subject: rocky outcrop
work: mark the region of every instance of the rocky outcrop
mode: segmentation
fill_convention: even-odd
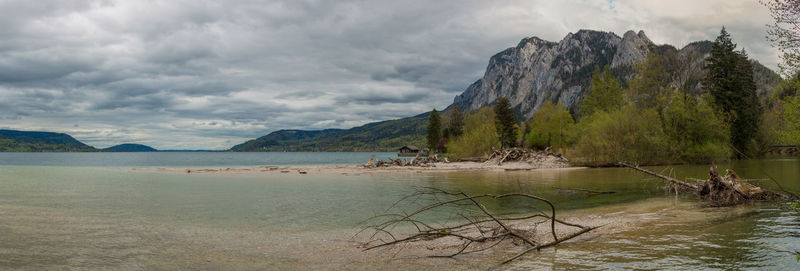
[[[711,42],[705,41],[692,43],[679,50],[669,45],[656,45],[642,32],[628,31],[621,37],[613,33],[589,30],[581,30],[576,33],[571,33],[557,43],[543,40],[537,37],[525,38],[515,47],[509,48],[491,57],[483,78],[470,85],[462,94],[455,97],[453,105],[469,111],[492,104],[499,96],[507,97],[518,114],[525,119],[529,119],[541,106],[544,101],[562,102],[569,108],[576,108],[583,95],[590,87],[592,71],[597,67],[610,66],[616,75],[624,82],[633,77],[635,64],[645,59],[652,53],[662,55],[665,60],[667,70],[671,75],[670,86],[678,90],[696,93],[702,92],[701,81],[704,76],[703,66],[704,60],[711,48]],[[778,76],[759,64],[754,69],[762,72],[756,75],[760,93],[765,93],[774,86],[773,80]],[[769,79],[759,81],[759,76]]]

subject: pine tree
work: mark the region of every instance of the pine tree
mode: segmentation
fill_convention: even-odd
[[[511,108],[510,103],[507,98],[501,97],[496,100],[494,107],[495,117],[495,124],[501,147],[504,148],[512,147],[516,146],[517,130],[516,121],[513,110]]]
[[[427,133],[426,138],[428,147],[431,152],[435,152],[438,143],[441,137],[440,133],[441,127],[441,122],[440,117],[437,111],[433,109],[429,117],[429,120],[427,128]]]
[[[449,134],[454,138],[458,137],[463,133],[464,119],[464,115],[458,106],[454,106],[450,112],[449,121]]]
[[[732,41],[724,26],[718,37],[712,45],[711,55],[707,60],[705,68],[707,73],[704,82],[704,86],[711,94],[717,107],[728,115],[731,137],[731,145],[736,149],[745,153],[749,151],[751,144],[758,134],[760,110],[753,74],[752,66],[744,51],[735,51],[736,45]]]

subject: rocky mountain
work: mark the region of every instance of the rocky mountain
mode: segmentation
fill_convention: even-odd
[[[591,73],[597,67],[610,66],[615,75],[624,82],[633,77],[635,64],[645,59],[651,53],[661,55],[665,61],[666,69],[671,75],[670,85],[676,89],[693,93],[703,92],[700,82],[704,76],[703,68],[704,61],[711,49],[711,42],[707,41],[695,42],[678,49],[670,45],[656,45],[642,31],[638,32],[628,31],[621,37],[613,33],[589,30],[581,30],[576,33],[571,33],[559,42],[546,41],[536,37],[525,38],[515,47],[509,48],[491,57],[484,76],[469,86],[462,94],[455,97],[453,105],[469,111],[491,104],[500,96],[507,97],[517,113],[525,119],[529,119],[541,106],[544,101],[562,102],[569,108],[577,107],[582,96],[590,87]],[[778,80],[778,75],[755,61],[756,80],[761,94],[765,95],[774,87]]]
[[[597,67],[608,65],[624,86],[635,74],[634,66],[652,54],[661,55],[670,76],[670,86],[677,90],[692,93],[703,93],[701,82],[705,75],[703,67],[711,48],[711,41],[693,42],[679,49],[669,45],[656,45],[642,32],[628,31],[621,37],[614,33],[589,30],[581,30],[576,33],[569,33],[562,41],[553,42],[534,37],[522,39],[517,46],[506,49],[491,57],[483,77],[467,87],[463,93],[455,97],[453,104],[448,107],[458,106],[468,112],[494,103],[497,98],[503,96],[508,98],[521,120],[529,120],[545,101],[562,102],[570,109],[576,109],[584,94],[590,88],[592,71]],[[427,114],[407,118],[374,123],[346,130],[337,129],[317,131],[285,130],[275,132],[233,147],[231,151],[361,151],[394,150],[405,144],[423,145]],[[754,60],[754,75],[759,95],[766,97],[779,81],[779,75]]]
[[[6,130],[0,130],[0,152],[85,152],[98,151],[93,147],[89,146],[75,139],[70,135],[62,133],[28,131]]]
[[[108,148],[102,149],[103,151],[108,152],[154,152],[158,151],[158,150],[149,146],[138,144],[133,144],[127,143],[125,144],[121,144],[113,146]]]

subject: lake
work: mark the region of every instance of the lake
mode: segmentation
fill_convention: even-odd
[[[360,269],[367,270],[388,267],[399,269],[460,269],[483,268],[478,257],[466,257],[460,260],[440,260],[373,262],[358,259],[358,252],[348,240],[362,220],[383,211],[398,199],[422,186],[477,193],[503,193],[523,190],[552,200],[558,209],[569,212],[615,212],[627,208],[697,208],[694,198],[666,193],[661,189],[663,182],[627,169],[609,168],[571,170],[338,174],[191,174],[135,170],[133,168],[281,165],[361,164],[368,160],[372,153],[0,153],[0,269],[161,269]],[[698,269],[717,270],[742,269],[768,270],[800,268],[794,255],[782,251],[800,249],[800,217],[794,212],[768,203],[728,208],[701,208],[684,216],[664,219],[641,228],[604,235],[592,240],[570,243],[530,255],[501,269]],[[733,168],[740,176],[751,179],[774,178],[789,190],[800,191],[800,159],[762,159],[719,164],[719,168]],[[708,165],[689,166],[649,167],[677,178],[706,178]],[[555,188],[578,188],[618,192],[605,195],[580,195],[565,193]],[[490,209],[502,212],[519,212],[523,204],[512,201],[488,205]],[[760,186],[775,187],[770,181],[756,180]],[[376,153],[378,157],[391,157],[394,153]],[[489,257],[503,258],[505,253]]]

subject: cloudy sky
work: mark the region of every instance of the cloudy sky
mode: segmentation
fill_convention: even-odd
[[[643,1],[639,0],[421,1],[300,1],[212,1],[198,0],[150,1],[0,0],[0,128],[65,132],[90,145],[102,147],[129,142],[146,144],[161,149],[223,149],[279,129],[347,128],[375,121],[404,117],[447,106],[464,88],[482,76],[489,57],[531,35],[555,42],[580,29],[611,31],[620,35],[627,30],[644,30],[655,43],[682,46],[695,40],[714,39],[724,24],[736,42],[768,67],[776,67],[777,55],[764,39],[770,13],[755,0],[705,0]]]

